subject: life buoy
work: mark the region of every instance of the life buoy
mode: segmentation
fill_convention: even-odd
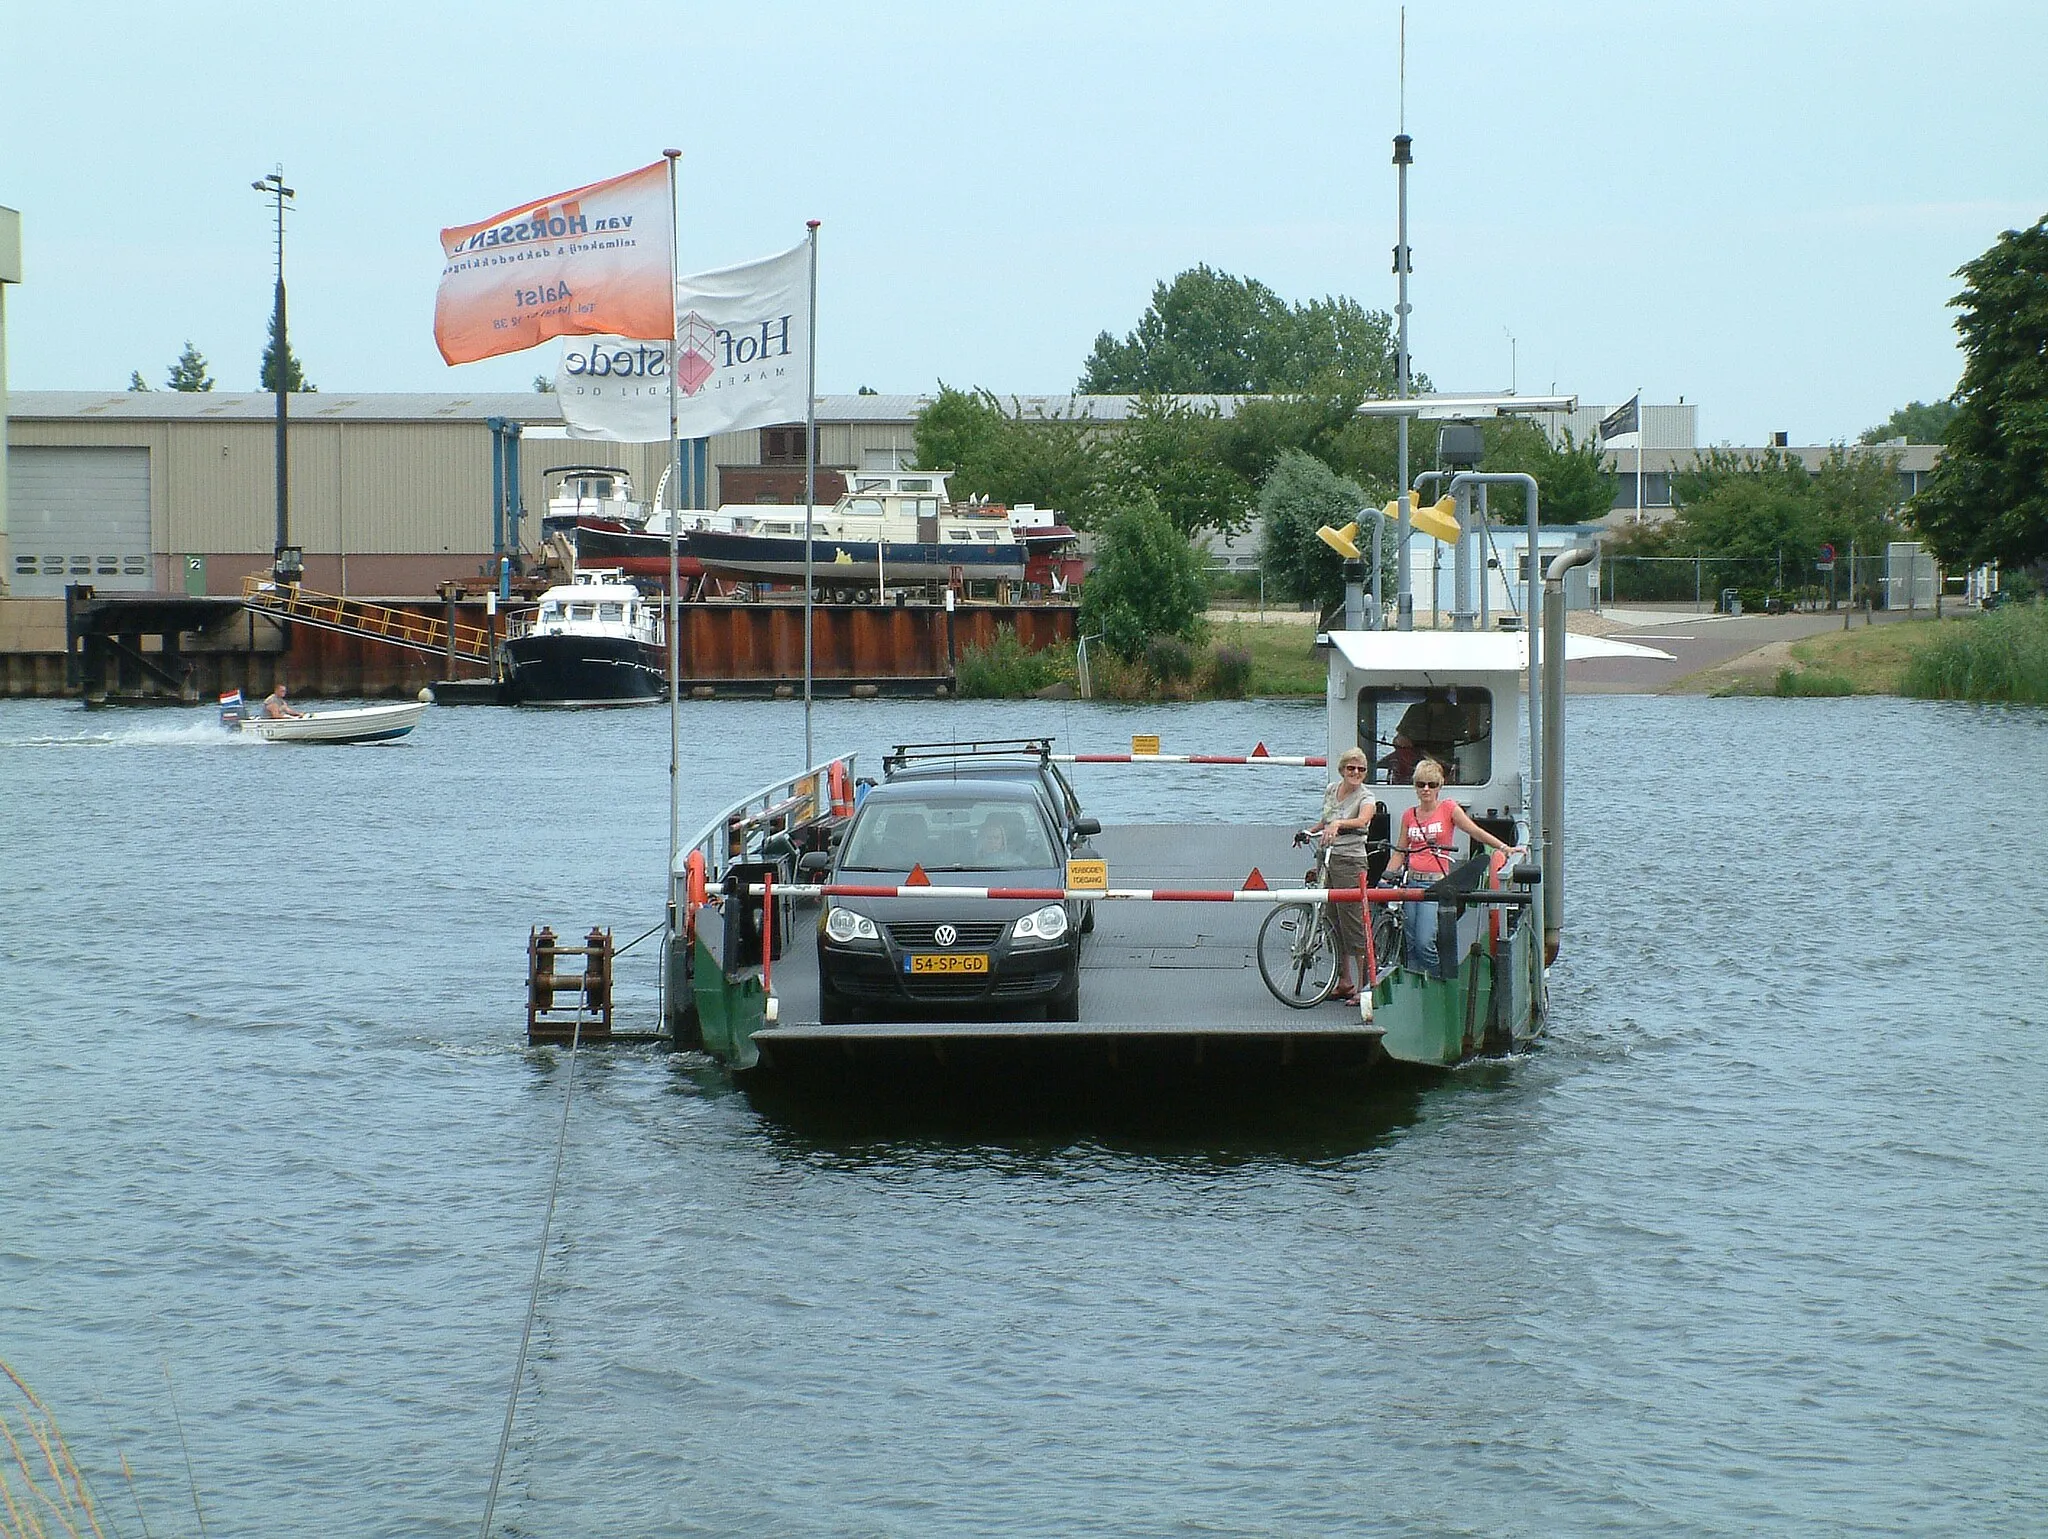
[[[854,809],[854,796],[851,776],[844,760],[833,760],[828,768],[828,785],[831,810],[834,817],[843,819],[851,816]]]
[[[706,864],[702,850],[692,850],[686,860],[686,893],[687,913],[693,924],[695,912],[707,902]]]

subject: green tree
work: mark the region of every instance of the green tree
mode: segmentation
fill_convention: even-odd
[[[552,377],[544,374],[537,374],[532,381],[532,388],[535,393],[556,393],[556,386]]]
[[[1102,425],[1088,417],[1028,415],[1015,400],[1008,407],[988,390],[960,391],[941,383],[939,393],[917,416],[914,432],[919,467],[950,472],[949,491],[955,497],[985,496],[1008,505],[1027,502],[1063,511],[1075,528],[1090,528],[1112,507],[1114,470],[1103,442]]]
[[[1578,443],[1567,428],[1562,445],[1555,443],[1539,424],[1524,418],[1505,418],[1488,425],[1482,469],[1488,472],[1518,472],[1531,475],[1538,483],[1540,519],[1545,526],[1582,523],[1602,517],[1612,510],[1617,476],[1606,468],[1597,442]],[[1496,522],[1513,522],[1524,516],[1519,495],[1511,490],[1496,489],[1489,510]]]
[[[1084,635],[1100,635],[1108,648],[1129,661],[1142,655],[1152,638],[1167,635],[1192,644],[1202,639],[1207,598],[1202,555],[1148,495],[1141,493],[1136,500],[1107,516],[1101,529],[1095,564],[1084,585],[1080,621]]]
[[[1194,405],[1170,396],[1149,393],[1142,395],[1116,433],[1104,441],[1112,472],[1128,499],[1148,494],[1186,539],[1211,531],[1228,537],[1242,531],[1250,521],[1253,487],[1229,461],[1224,449],[1230,427],[1215,405]]]
[[[1386,312],[1366,311],[1353,300],[1338,296],[1291,306],[1265,284],[1211,269],[1203,263],[1155,286],[1151,303],[1135,328],[1120,341],[1106,330],[1098,336],[1078,386],[1085,393],[1177,393],[1264,394],[1325,388],[1342,381],[1373,395],[1392,395],[1395,375],[1392,323]]]
[[[167,388],[175,391],[200,393],[213,391],[215,380],[207,374],[207,362],[197,351],[192,342],[188,339],[181,354],[169,371],[167,378]]]
[[[260,374],[260,390],[274,393],[277,388],[278,323],[276,313],[273,309],[268,332],[269,340],[263,355]],[[300,361],[291,351],[287,342],[285,349],[284,370],[285,390],[292,393],[316,393],[317,387],[306,380]]]
[[[1362,526],[1361,553],[1367,554],[1369,579],[1371,519],[1380,517],[1356,482],[1339,476],[1323,462],[1302,450],[1289,448],[1280,455],[1261,488],[1257,505],[1262,525],[1262,565],[1269,586],[1289,599],[1312,599],[1324,610],[1342,598],[1342,557],[1317,536],[1318,527],[1340,528],[1356,519]]]
[[[1901,497],[1897,456],[1837,444],[1818,468],[1810,472],[1800,458],[1773,449],[1751,456],[1728,449],[1710,449],[1674,479],[1675,516],[1661,531],[1635,533],[1623,543],[1624,553],[1698,555],[1779,563],[1787,575],[1807,573],[1822,543],[1833,543],[1844,556],[1853,544],[1869,554],[1900,533],[1899,508]]]
[[[1954,400],[1958,409],[1943,434],[1944,452],[1929,484],[1912,503],[1911,516],[1938,557],[1952,567],[1996,561],[2012,569],[2048,563],[2048,216],[2025,231],[2005,231],[1992,248],[1958,270],[1967,287],[1954,299],[1966,362]]]
[[[1916,400],[1892,413],[1885,423],[1865,430],[1858,441],[1867,446],[1900,439],[1917,444],[1939,444],[1947,426],[1956,414],[1956,406],[1948,400],[1925,403]]]
[[[131,371],[131,379],[126,389],[131,393],[139,392],[146,393],[150,392],[152,387],[148,386],[138,371]]]

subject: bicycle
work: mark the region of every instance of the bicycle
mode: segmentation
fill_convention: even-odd
[[[1260,926],[1255,949],[1264,985],[1282,1004],[1301,1010],[1326,1001],[1335,987],[1339,961],[1338,939],[1330,903],[1299,902],[1276,905]],[[1379,904],[1371,917],[1374,975],[1365,985],[1376,983],[1400,956],[1400,924],[1392,904]],[[1325,845],[1317,850],[1315,869],[1308,876],[1308,886],[1327,886],[1330,849]],[[1310,841],[1305,830],[1294,837],[1297,847]],[[1359,958],[1361,976],[1367,971],[1366,958]]]

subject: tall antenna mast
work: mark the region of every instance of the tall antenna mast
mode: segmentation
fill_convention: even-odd
[[[1393,157],[1398,183],[1398,231],[1393,263],[1398,285],[1396,381],[1398,401],[1408,399],[1410,383],[1408,278],[1411,266],[1407,237],[1407,172],[1412,160],[1410,136],[1405,133],[1405,5],[1400,14],[1399,83],[1399,117]],[[1409,416],[1404,412],[1397,417],[1397,463],[1398,495],[1396,600],[1399,629],[1413,630],[1410,548],[1412,517],[1409,465]]]

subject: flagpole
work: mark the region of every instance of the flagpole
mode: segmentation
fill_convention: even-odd
[[[668,479],[672,486],[668,536],[668,589],[666,606],[671,760],[670,764],[669,851],[670,929],[674,929],[673,883],[680,842],[679,609],[679,556],[678,537],[680,485],[677,380],[677,344],[674,321],[674,299],[678,274],[678,212],[677,167],[681,150],[663,150],[668,167],[671,208],[669,289],[670,336],[668,354],[669,417],[668,434]]]
[[[1410,255],[1407,243],[1407,170],[1412,161],[1412,138],[1405,133],[1405,5],[1400,12],[1399,106],[1393,160],[1397,170],[1398,210],[1395,267],[1397,278],[1397,306],[1396,399],[1405,401],[1409,395],[1410,367],[1408,344]],[[1409,415],[1403,411],[1397,418],[1397,452],[1396,609],[1399,629],[1413,630],[1413,599],[1411,587],[1412,500],[1409,479]]]
[[[816,376],[817,236],[821,221],[807,220],[809,256],[808,368],[806,402],[804,654],[804,770],[815,764],[812,722],[813,674],[813,561],[816,449]]]
[[[1644,432],[1642,422],[1641,389],[1639,386],[1634,398],[1636,423],[1636,474],[1635,478],[1636,500],[1636,513],[1635,522],[1639,527],[1643,520],[1643,478],[1642,473]]]

